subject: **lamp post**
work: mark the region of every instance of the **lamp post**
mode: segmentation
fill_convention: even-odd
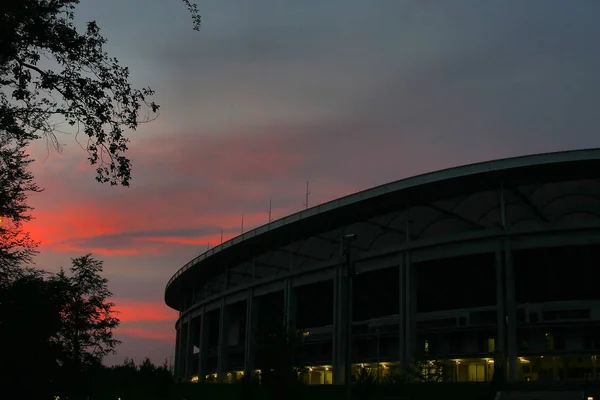
[[[345,338],[345,382],[347,395],[347,399],[351,398],[352,363],[351,357],[352,353],[352,284],[354,272],[351,255],[351,244],[356,240],[357,235],[353,233],[342,235],[340,255],[345,256],[345,270],[342,278],[347,293],[346,310],[345,309],[346,318],[343,319],[344,323],[343,330]]]

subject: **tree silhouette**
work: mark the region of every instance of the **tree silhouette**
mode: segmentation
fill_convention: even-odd
[[[63,269],[51,279],[52,283],[57,287],[60,294],[59,298],[61,322],[60,327],[55,338],[55,342],[60,348],[58,362],[63,371],[62,376],[68,379],[62,385],[71,397],[82,397],[90,371],[99,366],[104,356],[114,352],[116,347],[120,342],[112,337],[112,331],[119,325],[119,320],[114,314],[114,304],[109,301],[112,294],[108,289],[108,280],[100,275],[102,271],[102,261],[96,260],[89,254],[82,257],[72,259],[72,264],[68,276]]]
[[[69,126],[81,146],[87,153],[90,164],[96,167],[96,180],[114,185],[128,186],[131,179],[131,162],[127,156],[129,140],[125,134],[126,130],[135,130],[140,123],[150,121],[158,115],[159,106],[148,99],[155,93],[149,88],[134,88],[129,81],[130,71],[104,51],[105,39],[94,21],[88,22],[84,32],[80,34],[75,25],[75,8],[80,0],[4,0],[0,12],[0,182],[0,280],[20,265],[30,262],[36,251],[36,244],[22,228],[22,222],[30,218],[26,198],[29,193],[40,191],[27,167],[31,161],[24,152],[31,141],[44,138],[49,146],[61,152],[63,146],[56,135],[63,126]],[[192,17],[194,30],[199,30],[201,21],[197,5],[187,0],[182,0]]]
[[[0,393],[18,393],[23,398],[42,398],[54,394],[52,390],[59,374],[57,360],[60,349],[53,339],[61,326],[60,306],[57,296],[57,287],[51,282],[44,279],[42,273],[29,273],[20,277],[10,283],[0,287],[0,341],[3,345],[3,355],[0,359]]]
[[[98,398],[120,398],[136,400],[164,400],[170,398],[171,392],[173,388],[174,381],[166,362],[162,365],[155,365],[150,359],[146,358],[138,365],[135,364],[134,360],[126,358],[122,364],[109,368],[104,368],[98,375],[94,386],[90,387],[90,392],[96,394],[103,394]]]
[[[27,233],[23,231],[22,223],[31,220],[30,209],[26,202],[28,193],[39,192],[40,188],[33,182],[33,176],[27,168],[31,161],[25,151],[25,144],[11,140],[0,134],[0,263],[0,285],[10,281],[18,276],[19,268],[30,263],[36,253],[37,243],[31,239]]]
[[[73,363],[79,369],[87,365],[102,361],[103,357],[108,354],[113,353],[116,346],[120,342],[112,337],[112,331],[119,325],[119,320],[115,315],[114,304],[108,300],[112,295],[108,288],[108,280],[100,275],[103,268],[103,262],[93,258],[91,254],[72,259],[72,265],[69,276],[62,270],[54,277],[54,281],[62,288],[63,302],[61,312],[62,322],[58,340],[62,347],[63,363]]]
[[[19,395],[24,398],[40,398],[44,389],[62,383],[68,385],[74,382],[83,385],[90,383],[82,379],[82,371],[102,371],[100,364],[103,356],[113,351],[118,342],[111,335],[118,322],[114,316],[106,279],[101,277],[102,263],[89,255],[74,259],[69,277],[64,271],[49,279],[29,267],[38,246],[23,229],[23,223],[32,218],[26,199],[30,193],[41,191],[28,167],[32,160],[27,154],[27,146],[34,140],[45,139],[48,146],[61,152],[62,146],[57,136],[62,126],[67,126],[87,153],[89,162],[96,168],[96,181],[128,187],[131,179],[131,163],[128,157],[127,130],[135,130],[141,123],[150,121],[158,115],[159,106],[149,99],[155,93],[149,88],[134,88],[129,81],[130,71],[104,51],[105,39],[94,21],[88,22],[84,32],[78,32],[75,23],[75,8],[80,0],[5,0],[0,9],[0,186],[0,338],[6,348],[2,364],[2,385],[20,388]],[[191,14],[195,30],[199,30],[201,21],[197,6],[188,0],[182,0]],[[44,370],[43,379],[33,372]],[[30,384],[33,374],[39,384]]]
[[[97,181],[128,186],[130,180],[131,164],[126,155],[128,148],[128,139],[124,133],[125,129],[136,129],[139,124],[151,117],[140,118],[139,113],[143,105],[147,107],[151,114],[157,114],[159,106],[147,99],[155,93],[150,88],[134,89],[129,81],[129,69],[120,65],[116,58],[111,58],[103,49],[106,40],[100,33],[100,29],[94,21],[88,22],[86,32],[79,34],[74,23],[74,10],[79,0],[8,0],[0,15],[0,82],[3,89],[0,93],[0,130],[5,137],[18,140],[28,141],[44,137],[54,148],[61,150],[61,145],[56,136],[57,128],[61,123],[66,123],[85,136],[84,148],[88,153],[88,160],[96,167]]]

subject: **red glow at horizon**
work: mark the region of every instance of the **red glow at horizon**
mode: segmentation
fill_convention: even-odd
[[[199,139],[197,135],[175,139],[163,138],[167,142],[145,141],[139,154],[131,154],[136,169],[132,188],[105,188],[93,182],[93,170],[78,156],[54,155],[46,161],[33,163],[34,172],[45,192],[30,196],[34,219],[24,226],[34,240],[41,242],[41,261],[47,251],[53,253],[49,259],[64,255],[61,265],[67,265],[70,257],[90,253],[101,256],[110,275],[109,288],[116,280],[122,293],[115,293],[115,316],[122,322],[114,334],[159,341],[157,347],[175,343],[174,323],[179,314],[162,303],[163,292],[160,288],[151,297],[152,301],[136,300],[137,294],[148,300],[149,291],[145,288],[132,287],[131,292],[118,280],[122,277],[129,281],[139,273],[146,274],[142,260],[159,256],[169,264],[158,266],[155,262],[142,281],[158,289],[186,260],[187,254],[193,257],[239,235],[244,232],[269,223],[269,195],[282,182],[281,194],[289,188],[288,175],[305,161],[298,149],[277,135],[241,135]],[[281,205],[275,196],[271,216],[274,220],[302,210],[304,178],[298,183],[299,191],[297,206]],[[197,148],[202,148],[205,154],[199,158]],[[318,194],[310,202],[319,202]]]
[[[121,322],[157,321],[167,321],[177,319],[177,312],[167,307],[165,304],[161,303],[143,302],[114,299],[116,315]]]

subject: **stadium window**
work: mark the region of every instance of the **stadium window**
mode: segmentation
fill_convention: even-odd
[[[493,338],[488,338],[488,352],[494,352],[495,350],[495,338],[491,337]]]
[[[429,341],[426,339],[424,342],[424,351],[425,355],[428,355],[429,353]]]

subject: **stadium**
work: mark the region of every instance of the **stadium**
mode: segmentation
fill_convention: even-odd
[[[297,340],[296,363],[308,372],[303,376],[307,384],[343,384],[362,366],[382,377],[394,375],[407,365],[436,366],[441,372],[436,379],[453,382],[489,382],[497,365],[503,363],[509,381],[537,381],[598,380],[597,356],[600,352],[600,293],[598,286],[600,251],[600,148],[510,158],[462,166],[393,182],[310,208],[247,232],[205,252],[182,267],[168,282],[165,293],[166,304],[180,312],[176,325],[175,375],[183,380],[231,382],[259,371],[264,338],[279,322],[290,338]]]

